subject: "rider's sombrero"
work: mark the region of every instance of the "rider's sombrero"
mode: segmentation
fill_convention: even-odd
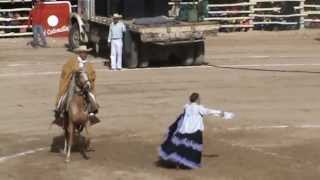
[[[83,45],[81,46],[77,47],[79,48],[74,49],[74,52],[88,52],[92,51],[92,48],[86,48],[88,47]]]
[[[122,18],[122,15],[117,13],[114,13],[112,17],[113,18],[117,18],[118,19]]]

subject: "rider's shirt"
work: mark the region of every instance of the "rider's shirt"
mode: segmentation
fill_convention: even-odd
[[[80,69],[84,68],[85,64],[89,61],[85,60],[83,60],[79,55],[77,58],[79,66],[79,68],[82,68]]]

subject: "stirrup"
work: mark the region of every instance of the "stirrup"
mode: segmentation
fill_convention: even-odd
[[[100,122],[100,119],[95,115],[97,114],[92,113],[91,112],[88,116],[91,126],[92,125],[96,124]]]
[[[62,112],[58,111],[60,110],[55,109],[54,111],[56,119],[57,118],[64,118],[65,111],[64,113],[64,111]]]
[[[54,113],[55,118],[59,118],[60,116],[60,114],[58,110],[56,109],[53,111]]]

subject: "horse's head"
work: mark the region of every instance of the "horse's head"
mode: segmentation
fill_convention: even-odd
[[[86,72],[82,70],[79,70],[75,72],[75,83],[78,88],[82,91],[84,92],[89,91],[89,90],[91,87],[91,85],[88,77],[87,72]]]

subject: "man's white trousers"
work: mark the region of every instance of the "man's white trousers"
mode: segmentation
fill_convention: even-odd
[[[122,69],[122,57],[123,43],[122,39],[113,39],[115,40],[111,40],[111,69]]]

